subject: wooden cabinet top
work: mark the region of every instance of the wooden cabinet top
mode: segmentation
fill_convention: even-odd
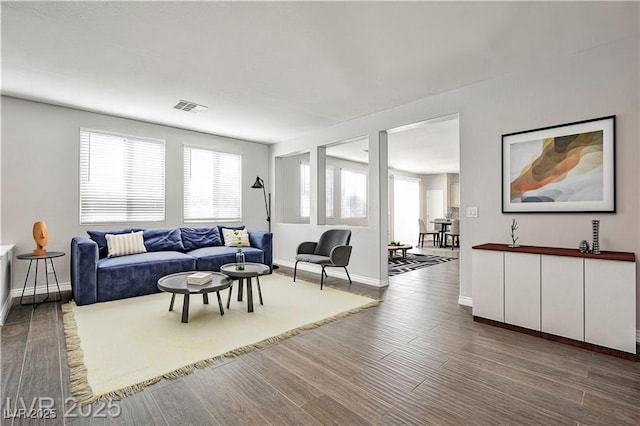
[[[530,246],[509,247],[507,244],[489,243],[477,245],[472,247],[473,249],[497,251],[546,255],[564,256],[573,257],[623,261],[635,262],[635,254],[627,252],[601,251],[600,254],[587,253],[583,253],[576,249],[550,247]]]

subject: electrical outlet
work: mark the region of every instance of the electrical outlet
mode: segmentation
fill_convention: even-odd
[[[469,218],[477,218],[478,216],[478,207],[467,207],[466,210],[466,217]]]

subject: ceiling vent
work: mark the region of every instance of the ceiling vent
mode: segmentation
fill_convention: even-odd
[[[193,113],[196,114],[201,113],[207,110],[209,107],[202,105],[189,101],[181,100],[173,107],[175,109]]]

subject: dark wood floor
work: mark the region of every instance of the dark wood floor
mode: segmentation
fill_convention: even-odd
[[[164,380],[110,407],[101,402],[81,409],[64,400],[70,396],[59,304],[42,305],[35,310],[14,306],[2,331],[2,402],[4,411],[7,399],[29,403],[36,397],[54,398],[59,417],[49,422],[37,421],[32,424],[125,424],[129,425],[288,424],[581,424],[601,425],[640,424],[640,364],[472,322],[470,309],[458,305],[458,260],[396,276],[384,292],[353,284],[352,290],[384,298],[384,304],[203,370],[176,380]],[[346,287],[345,283],[333,278],[328,281],[338,287]],[[2,424],[31,424],[4,419]],[[316,279],[317,275],[302,273],[303,278]],[[118,417],[99,417],[121,411]],[[65,410],[71,417],[62,418]]]

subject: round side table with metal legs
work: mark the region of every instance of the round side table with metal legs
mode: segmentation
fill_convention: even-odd
[[[17,255],[16,258],[22,260],[29,260],[29,265],[22,291],[20,300],[20,304],[26,306],[30,305],[34,307],[34,309],[41,304],[47,302],[55,302],[62,299],[59,285],[53,261],[54,258],[65,256],[65,252],[48,252],[43,255],[36,255],[29,253]],[[36,302],[36,289],[38,281],[38,271],[40,261],[44,261],[44,269],[47,294],[43,300]],[[35,267],[33,283],[33,297],[31,303],[23,302],[25,296],[25,292],[34,260],[35,262]],[[53,273],[58,294],[58,298],[53,300],[49,300],[50,293],[49,284],[49,275]]]

